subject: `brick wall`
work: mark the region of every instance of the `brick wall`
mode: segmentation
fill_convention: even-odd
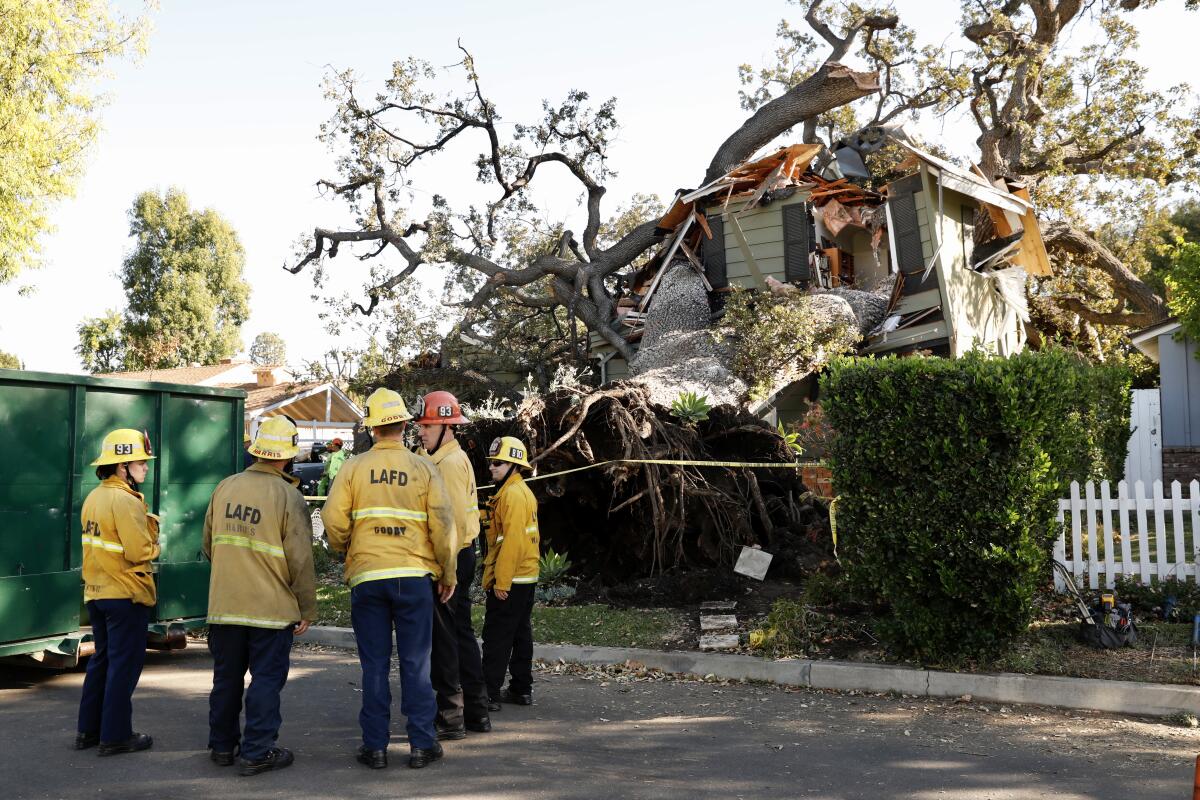
[[[1164,486],[1169,487],[1172,481],[1177,480],[1185,486],[1192,480],[1200,480],[1200,447],[1164,447],[1162,451],[1163,471],[1163,480]]]

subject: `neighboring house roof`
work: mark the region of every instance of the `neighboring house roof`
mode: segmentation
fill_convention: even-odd
[[[132,380],[169,382],[187,385],[208,385],[223,374],[241,368],[241,364],[219,364],[213,365],[163,369],[102,373],[102,377],[108,377]]]
[[[307,383],[286,383],[262,388],[255,383],[239,384],[221,384],[225,388],[243,389],[247,394],[245,409],[247,417],[252,418],[286,414],[299,421],[307,420],[354,423],[363,417],[361,409],[343,392],[334,384],[326,382],[311,382]]]
[[[1159,337],[1163,335],[1174,334],[1182,327],[1176,317],[1171,317],[1161,322],[1138,331],[1130,335],[1132,344],[1140,351],[1156,363],[1159,361]]]
[[[199,366],[107,373],[102,376],[133,380],[170,382],[187,385],[208,386],[224,386],[257,383],[255,370],[261,368],[249,361],[237,361],[229,360],[219,364]],[[272,367],[273,374],[283,381],[294,377],[285,367]]]

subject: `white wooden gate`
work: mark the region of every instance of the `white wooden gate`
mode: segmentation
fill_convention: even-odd
[[[1131,433],[1125,465],[1125,481],[1131,486],[1139,480],[1149,487],[1154,481],[1162,479],[1162,452],[1160,398],[1159,389],[1144,389],[1132,391],[1130,427]]]
[[[1054,548],[1054,557],[1065,565],[1080,588],[1112,587],[1117,576],[1135,576],[1144,584],[1172,577],[1200,582],[1197,566],[1200,561],[1200,481],[1190,481],[1185,498],[1180,482],[1172,481],[1169,497],[1164,497],[1162,482],[1155,480],[1148,494],[1144,482],[1119,483],[1116,498],[1111,495],[1109,482],[1071,483],[1070,498],[1060,500],[1058,516],[1062,531]],[[1055,570],[1055,584],[1058,591],[1066,591],[1065,582]]]

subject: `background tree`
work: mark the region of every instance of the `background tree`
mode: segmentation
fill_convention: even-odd
[[[257,365],[282,365],[286,363],[286,343],[278,334],[271,332],[264,332],[256,336],[249,351],[250,360]]]
[[[8,352],[0,350],[0,368],[9,369],[23,369],[23,364],[17,356]]]
[[[1172,256],[1173,260],[1172,267],[1166,278],[1169,295],[1169,307],[1180,323],[1184,333],[1195,341],[1200,341],[1200,242],[1185,242],[1173,249]]]
[[[241,350],[240,329],[249,314],[249,287],[243,278],[245,253],[234,229],[214,210],[193,211],[184,192],[172,188],[164,194],[150,191],[138,195],[130,212],[130,233],[136,242],[133,252],[125,260],[119,275],[128,300],[121,327],[127,348],[126,369],[182,367],[193,363],[213,364]]]
[[[1124,249],[1143,250],[1132,233],[1181,186],[1198,186],[1200,135],[1195,99],[1182,84],[1167,91],[1152,91],[1134,54],[1138,36],[1126,17],[1150,2],[1062,0],[964,0],[961,19],[962,48],[922,45],[892,7],[803,0],[804,26],[781,23],[775,63],[758,70],[742,66],[742,104],[752,115],[720,145],[696,186],[711,181],[784,133],[829,144],[865,126],[890,124],[961,108],[968,111],[978,133],[973,159],[989,175],[1025,179],[1044,218],[1044,234],[1057,274],[1030,287],[1039,328],[1030,341],[1063,340],[1098,358],[1128,353],[1124,332],[1167,315],[1166,298]],[[498,127],[499,109],[485,92],[475,62],[466,50],[460,65],[467,89],[442,97],[434,92],[435,69],[416,58],[396,62],[382,92],[363,93],[352,73],[334,73],[327,94],[337,107],[321,135],[340,155],[338,175],[317,184],[348,203],[357,224],[340,229],[316,228],[291,271],[314,265],[320,277],[343,244],[355,248],[360,260],[398,254],[401,266],[373,272],[357,312],[369,315],[424,264],[440,266],[465,290],[463,321],[485,336],[502,330],[503,307],[542,311],[547,332],[560,311],[574,343],[577,322],[600,335],[628,358],[632,350],[612,325],[615,282],[660,241],[650,217],[610,242],[601,242],[603,185],[611,170],[606,151],[617,130],[614,100],[591,106],[587,92],[573,91],[560,103],[545,102],[541,121]],[[428,213],[407,210],[414,166],[444,155],[453,140],[476,136],[486,149],[477,160],[478,180],[493,192],[487,203],[457,207],[448,195],[436,196]],[[581,236],[559,224],[529,196],[529,185],[543,169],[560,167],[576,179],[587,216]],[[852,73],[838,62],[853,53],[872,66],[872,73]],[[872,160],[886,171],[895,155],[886,149]],[[1067,32],[1083,31],[1091,41],[1067,40]]]
[[[144,18],[132,22],[112,12],[108,0],[43,0],[39,2],[4,2],[0,15],[0,139],[0,237],[0,284],[12,280],[23,267],[37,266],[40,236],[53,229],[47,216],[54,203],[72,194],[84,168],[84,156],[98,133],[97,111],[102,102],[96,86],[106,63],[130,51],[141,51],[147,26]]]
[[[103,316],[84,319],[77,327],[79,342],[75,350],[84,369],[92,373],[105,373],[125,370],[127,350],[123,330],[123,318],[117,310],[108,310]]]
[[[630,266],[662,239],[644,203],[634,201],[623,218],[632,226],[605,236],[604,183],[611,174],[607,152],[617,128],[614,99],[592,106],[588,93],[572,89],[561,102],[544,102],[543,117],[535,122],[500,125],[499,107],[485,94],[473,57],[465,50],[457,67],[465,81],[466,90],[439,98],[431,85],[438,73],[426,62],[411,58],[396,62],[383,90],[363,92],[351,72],[332,74],[326,92],[335,105],[334,117],[322,127],[322,138],[338,152],[338,174],[317,184],[347,202],[356,224],[342,228],[317,228],[303,245],[292,273],[314,264],[317,283],[341,246],[361,247],[359,258],[399,257],[400,265],[373,270],[366,288],[367,302],[354,304],[354,311],[369,316],[425,264],[442,268],[453,290],[461,291],[464,321],[479,339],[504,347],[506,333],[493,314],[472,316],[493,301],[507,302],[554,330],[555,314],[562,313],[571,348],[579,349],[585,331],[594,331],[629,358],[633,349],[614,327],[616,273]],[[879,90],[874,75],[856,73],[830,62],[764,106],[718,147],[707,174],[722,174],[801,120],[813,117]],[[445,152],[447,144],[471,136],[485,148],[477,161],[478,179],[491,195],[484,205],[456,206],[447,195],[436,196],[428,212],[410,213],[401,203],[410,201],[410,170]],[[563,169],[575,181],[587,217],[579,235],[551,222],[529,193],[530,184],[547,169]]]
[[[897,36],[885,51],[868,36],[859,37],[860,55],[875,58],[888,85],[909,100],[881,114],[872,97],[805,123],[805,140],[832,143],[861,125],[913,118],[920,108],[941,112],[964,103],[979,134],[972,159],[989,176],[1013,176],[1028,182],[1043,219],[1043,236],[1055,263],[1056,274],[1031,286],[1035,323],[1031,343],[1057,339],[1097,359],[1130,357],[1127,330],[1160,320],[1168,314],[1161,276],[1154,276],[1145,243],[1164,229],[1162,210],[1183,187],[1193,192],[1200,183],[1200,130],[1196,99],[1183,84],[1161,92],[1147,87],[1146,69],[1136,59],[1138,37],[1128,15],[1154,3],[1135,0],[1093,3],[1082,0],[964,0],[960,28],[968,48],[950,58],[928,48],[916,49],[908,35]],[[776,63],[758,71],[742,66],[743,104],[752,109],[812,71],[818,36],[836,49],[868,19],[888,12],[852,4],[831,10],[822,0],[803,0],[811,34],[780,22]],[[1092,38],[1077,41],[1081,30]]]

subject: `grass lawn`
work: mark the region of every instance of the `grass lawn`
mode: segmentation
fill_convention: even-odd
[[[668,609],[617,609],[599,604],[574,606],[534,606],[532,624],[535,641],[539,643],[563,643],[580,645],[659,648],[674,644],[684,626],[682,613]],[[321,581],[318,585],[318,624],[345,627],[350,627],[350,591],[344,584]],[[476,604],[472,609],[473,622],[477,634],[482,631],[484,609]]]
[[[1200,680],[1193,668],[1190,625],[1149,622],[1138,623],[1138,641],[1134,646],[1113,650],[1101,650],[1082,644],[1077,637],[1077,623],[1057,622],[1034,623],[1003,655],[991,662],[979,665],[982,669],[1036,674],[1169,683],[1198,684]]]

